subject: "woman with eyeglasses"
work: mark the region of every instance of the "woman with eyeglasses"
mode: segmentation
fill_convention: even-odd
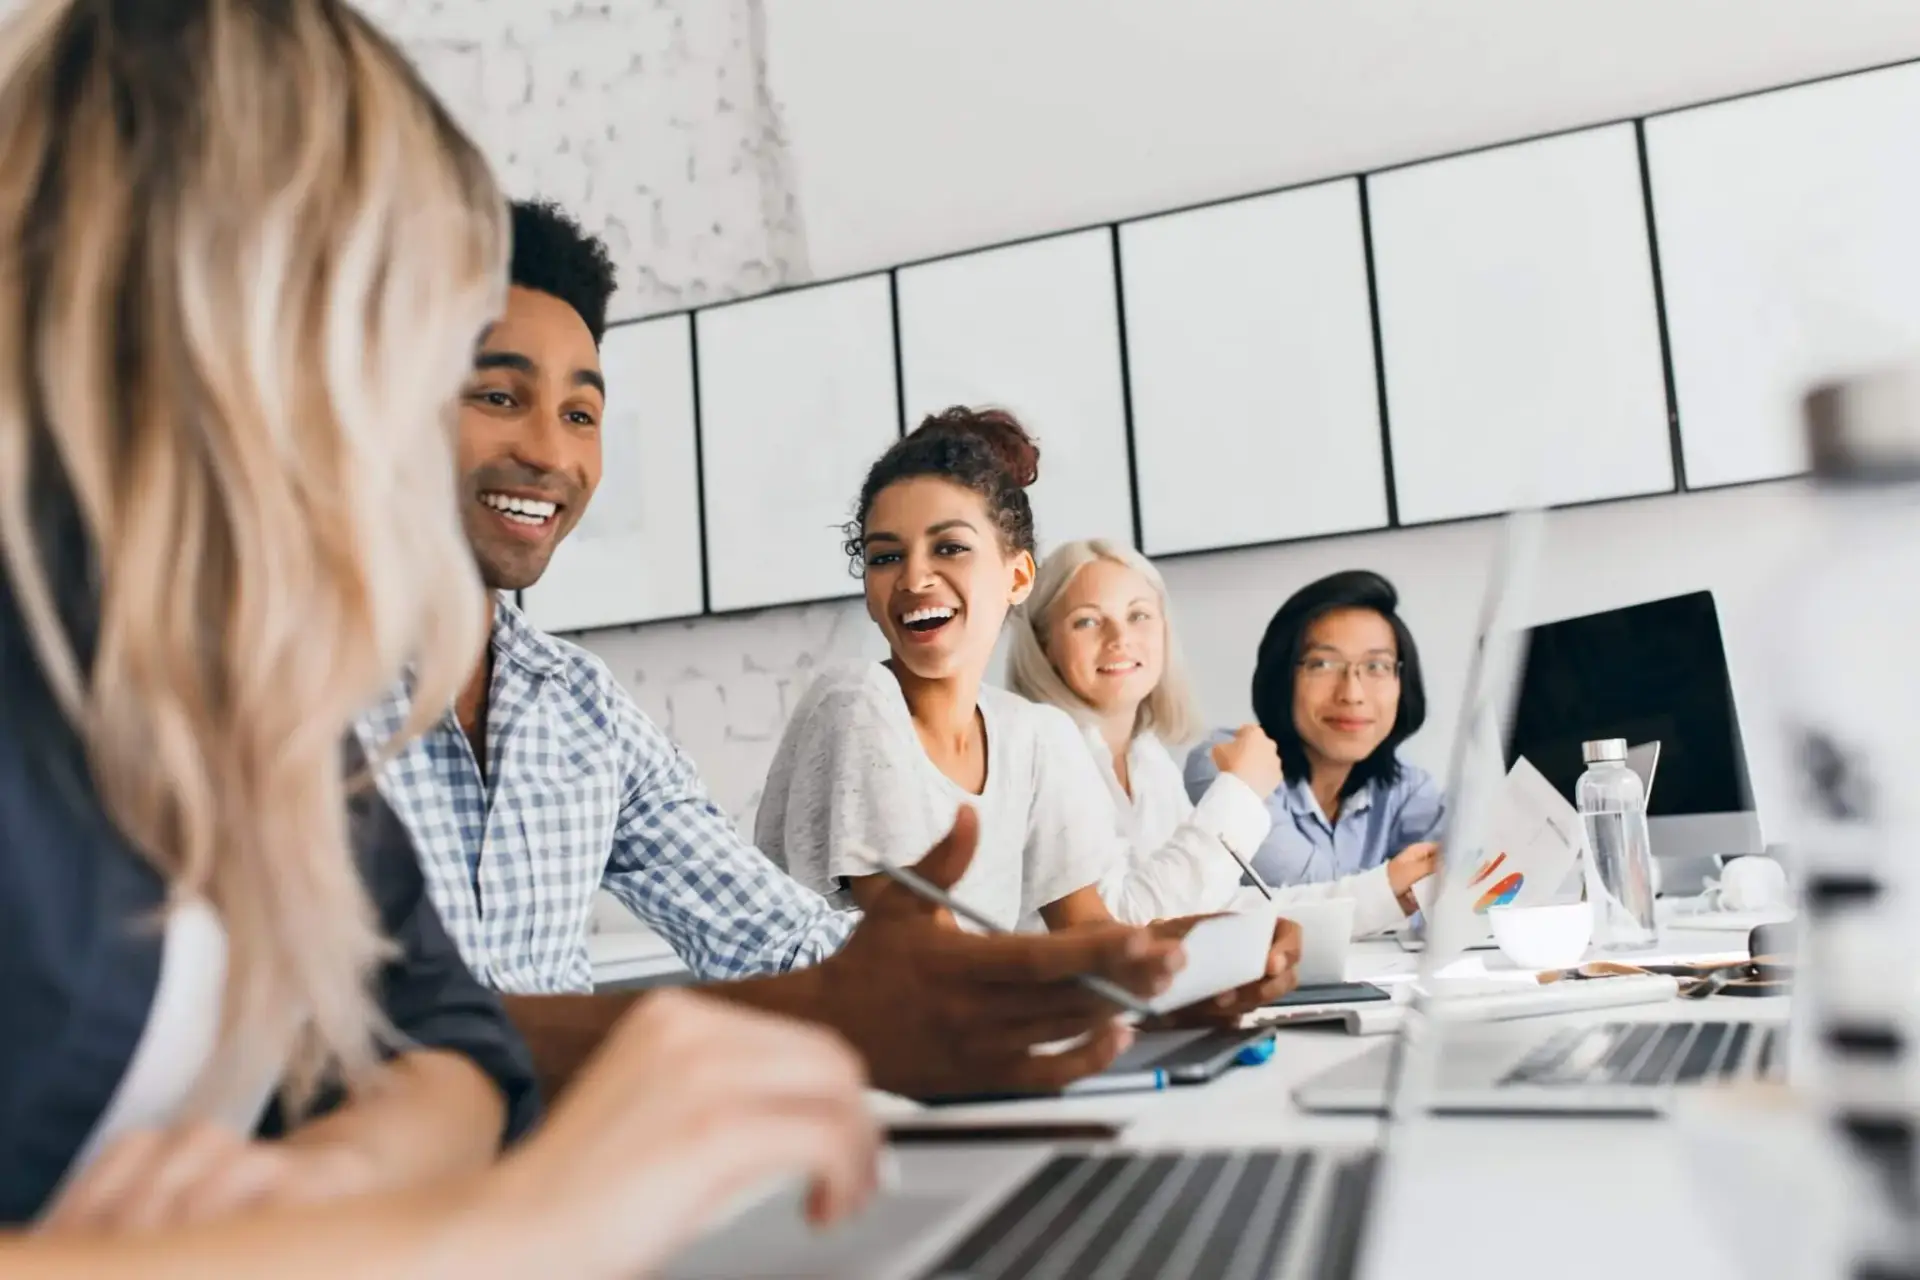
[[[1411,888],[1436,869],[1445,795],[1428,773],[1399,759],[1397,748],[1425,722],[1425,694],[1415,641],[1397,611],[1397,593],[1390,582],[1372,571],[1354,570],[1329,575],[1297,591],[1275,612],[1260,645],[1251,692],[1256,720],[1278,749],[1285,782],[1267,800],[1272,825],[1252,864],[1268,883],[1278,886],[1329,883],[1355,899],[1355,936],[1390,930],[1416,910]],[[1232,736],[1216,732],[1189,754],[1185,775],[1187,790],[1196,800],[1212,786],[1220,771],[1212,750]]]

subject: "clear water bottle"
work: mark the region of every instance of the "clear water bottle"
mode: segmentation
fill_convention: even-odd
[[[1594,942],[1603,949],[1617,951],[1650,948],[1656,944],[1653,871],[1644,784],[1626,763],[1627,743],[1622,738],[1583,742],[1582,752],[1587,768],[1576,785],[1576,802],[1583,819],[1588,845],[1587,895],[1594,908]]]

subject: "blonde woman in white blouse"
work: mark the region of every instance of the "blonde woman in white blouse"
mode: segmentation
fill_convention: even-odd
[[[1265,801],[1283,779],[1277,749],[1264,732],[1249,724],[1213,751],[1221,772],[1196,805],[1188,799],[1179,767],[1165,745],[1192,738],[1198,723],[1169,618],[1164,580],[1150,562],[1132,549],[1099,539],[1068,543],[1051,552],[1037,573],[1032,593],[1014,617],[1009,686],[1029,699],[1059,707],[1075,719],[1108,787],[1115,826],[1130,854],[1101,881],[1100,893],[1117,919],[1135,921],[1223,909],[1235,902],[1243,873],[1228,848],[1251,860],[1271,824]],[[1355,900],[1354,936],[1385,933],[1406,919],[1383,866],[1331,882],[1275,889],[1280,901],[1335,897]]]

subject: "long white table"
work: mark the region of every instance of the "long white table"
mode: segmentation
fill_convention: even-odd
[[[888,1095],[874,1095],[876,1111],[886,1117],[936,1123],[1097,1120],[1120,1126],[1119,1150],[1380,1145],[1385,1153],[1357,1273],[1366,1280],[1470,1277],[1474,1280],[1661,1280],[1753,1280],[1735,1228],[1708,1190],[1679,1123],[1672,1119],[1421,1118],[1391,1125],[1369,1117],[1305,1115],[1292,1102],[1294,1088],[1320,1071],[1386,1040],[1305,1027],[1279,1030],[1273,1058],[1261,1066],[1236,1068],[1210,1084],[1154,1092],[1103,1094],[928,1109]],[[761,1204],[729,1234],[728,1262],[688,1256],[666,1270],[670,1278],[750,1275],[761,1280],[874,1280],[901,1274],[894,1266],[873,1266],[868,1246],[878,1239],[893,1249],[917,1241],[928,1265],[963,1234],[940,1214],[955,1196],[979,1198],[996,1184],[987,1180],[998,1159],[1044,1156],[1042,1147],[914,1146],[899,1149],[901,1181],[852,1224],[815,1238],[799,1221],[797,1187]],[[1531,1019],[1544,1032],[1579,1022],[1681,1017],[1780,1020],[1782,1001],[1723,997],[1702,1001],[1583,1010]],[[1418,960],[1389,940],[1355,945],[1348,962],[1348,978],[1393,983],[1418,970]],[[1668,929],[1655,959],[1744,956],[1743,933]],[[1494,953],[1476,953],[1493,973],[1504,966]],[[741,1270],[741,1242],[754,1260]],[[925,1234],[941,1220],[951,1224],[937,1235]]]
[[[1262,1066],[1237,1068],[1208,1085],[1150,1093],[1097,1095],[940,1109],[933,1117],[943,1122],[991,1119],[1098,1119],[1124,1125],[1121,1148],[1385,1143],[1387,1159],[1361,1271],[1370,1278],[1471,1276],[1474,1280],[1579,1280],[1736,1279],[1724,1226],[1702,1208],[1700,1185],[1674,1122],[1636,1119],[1427,1118],[1390,1128],[1371,1118],[1306,1115],[1292,1103],[1293,1088],[1319,1071],[1383,1041],[1320,1028],[1281,1029],[1273,1058]],[[1744,955],[1746,938],[1738,933],[1670,930],[1663,937],[1661,957]],[[1355,945],[1348,977],[1364,980],[1409,968],[1409,957],[1390,941]],[[1553,1015],[1532,1020],[1543,1028],[1593,1021],[1672,1017],[1675,1005],[1661,1004]],[[1753,1018],[1774,1001],[1720,997],[1685,1006],[1689,1017]],[[904,1191],[913,1193],[915,1173],[937,1173],[940,1159],[966,1160],[963,1152],[915,1151]],[[890,1112],[912,1109],[896,1100],[883,1108]]]

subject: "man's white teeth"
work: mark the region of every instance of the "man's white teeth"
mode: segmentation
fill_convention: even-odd
[[[913,625],[934,620],[945,621],[955,616],[955,610],[945,607],[928,607],[909,612],[903,616],[903,622],[908,625]]]
[[[480,502],[515,522],[530,525],[540,525],[551,519],[557,513],[557,504],[541,500],[523,498],[497,493],[481,493]]]

